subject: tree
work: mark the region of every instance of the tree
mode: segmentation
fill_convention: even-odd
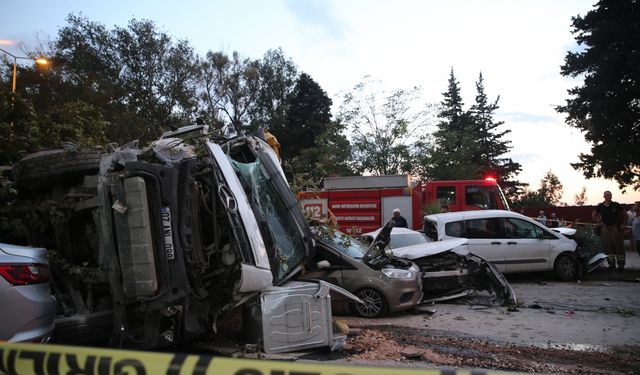
[[[497,97],[494,102],[490,103],[484,89],[484,83],[482,73],[480,73],[478,81],[476,83],[477,94],[475,99],[475,103],[470,109],[470,113],[476,135],[476,154],[473,159],[479,164],[479,171],[481,175],[492,175],[500,182],[508,180],[521,170],[521,165],[508,158],[502,157],[513,148],[509,145],[512,142],[503,138],[512,131],[497,129],[505,123],[501,121],[496,122],[493,118],[496,110],[499,108],[498,103],[500,96]]]
[[[241,59],[238,52],[233,52],[231,57],[222,52],[213,52],[209,51],[203,64],[203,79],[205,87],[202,96],[205,106],[206,118],[215,119],[223,123],[229,124],[237,133],[243,133],[250,121],[250,115],[251,107],[255,105],[260,85],[260,69],[258,60]]]
[[[380,82],[375,82],[366,76],[364,81],[356,85],[351,92],[346,94],[340,109],[339,119],[351,130],[352,136],[353,157],[354,169],[356,173],[369,173],[381,175],[392,174],[411,173],[416,165],[417,150],[414,144],[424,139],[425,117],[424,112],[414,111],[415,103],[419,97],[420,88],[416,87],[408,89],[399,89],[388,92],[381,88]]]
[[[285,122],[280,127],[273,121],[271,131],[278,139],[282,147],[282,155],[285,162],[290,165],[294,176],[300,181],[295,184],[305,189],[317,187],[325,176],[333,174],[350,174],[349,162],[350,158],[350,143],[342,133],[344,127],[339,122],[331,120],[331,100],[317,83],[307,73],[302,73],[297,80],[294,88],[288,98],[286,104],[287,109]]]
[[[251,114],[252,128],[265,127],[269,129],[282,128],[287,126],[285,125],[288,109],[288,100],[298,80],[299,76],[296,66],[292,60],[286,58],[281,48],[274,50],[268,50],[259,63],[260,79],[260,86],[256,100],[255,106],[251,109]]]
[[[471,114],[465,111],[463,100],[460,94],[460,87],[452,68],[450,72],[447,91],[443,93],[443,99],[438,115],[440,119],[437,130],[433,133],[434,141],[434,147],[429,154],[430,166],[427,178],[435,180],[464,179],[480,177],[479,165],[474,162],[475,148],[475,140],[473,136],[473,126]]]
[[[286,105],[287,108],[285,122],[281,125],[274,123],[270,129],[272,133],[276,136],[282,145],[282,153],[285,159],[290,159],[300,154],[302,150],[317,146],[317,139],[331,122],[331,109],[332,101],[322,89],[308,74],[302,73],[298,79],[293,90],[289,95]]]
[[[584,16],[572,17],[572,31],[580,49],[568,52],[561,70],[561,75],[573,77],[584,76],[583,84],[568,90],[570,98],[566,100],[566,105],[557,107],[558,111],[567,114],[566,123],[570,126],[580,129],[591,146],[590,153],[579,154],[580,161],[571,165],[576,169],[582,171],[586,178],[599,177],[614,178],[622,188],[630,184],[635,190],[640,189],[640,109],[640,70],[638,66],[640,53],[640,0],[601,0]]]
[[[521,165],[502,156],[511,150],[510,141],[503,139],[511,130],[498,130],[504,122],[496,122],[493,118],[498,106],[499,97],[491,103],[485,93],[483,77],[481,73],[476,84],[477,93],[474,104],[469,110],[465,112],[458,81],[456,80],[453,69],[451,69],[447,91],[443,93],[444,99],[441,104],[439,115],[441,120],[438,124],[438,129],[434,134],[435,146],[430,154],[431,168],[429,172],[429,179],[477,179],[491,175],[503,186],[508,185],[508,192],[522,186],[518,181],[510,181],[521,169]]]
[[[81,100],[100,110],[103,118],[110,123],[106,131],[109,139],[121,142],[144,136],[149,139],[154,138],[170,127],[187,124],[193,118],[196,104],[196,86],[198,79],[198,58],[186,41],[174,42],[170,36],[158,30],[152,21],[131,20],[126,28],[119,27],[109,30],[102,25],[74,15],[68,15],[66,26],[59,31],[57,39],[52,47],[52,78],[49,82],[50,89],[41,93],[35,102],[45,106],[57,106],[61,102]]]
[[[14,163],[27,153],[39,151],[44,148],[58,148],[61,142],[70,142],[82,146],[92,146],[106,142],[104,131],[107,124],[102,118],[99,110],[83,102],[67,102],[45,113],[36,110],[32,102],[18,95],[6,93],[0,96],[0,138],[4,141],[3,146],[0,150],[0,165],[6,165]]]
[[[576,207],[577,206],[582,206],[585,204],[586,200],[586,186],[583,186],[581,191],[579,194],[575,194],[574,197]]]
[[[540,187],[537,191],[533,191],[526,189],[519,200],[515,202],[514,207],[548,207],[562,205],[561,200],[563,192],[563,186],[556,175],[550,170],[544,174],[544,176],[540,183]]]

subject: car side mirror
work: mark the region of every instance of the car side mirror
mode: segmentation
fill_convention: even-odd
[[[322,260],[318,262],[317,261],[317,265],[318,269],[323,269],[331,267],[331,264],[326,260]]]

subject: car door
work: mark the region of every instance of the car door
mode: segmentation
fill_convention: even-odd
[[[322,280],[341,287],[343,286],[343,267],[345,263],[340,254],[331,250],[326,246],[320,242],[318,242],[315,249],[315,253],[312,259],[313,266],[313,270],[307,270],[301,278],[304,280]]]
[[[493,263],[501,272],[505,272],[507,268],[507,260],[505,256],[505,240],[503,231],[498,218],[480,218],[465,220],[465,228],[466,236],[469,240],[468,245],[471,252],[484,258]]]
[[[502,240],[505,251],[505,256],[506,272],[515,272],[538,271],[546,270],[552,267],[549,257],[551,248],[551,244],[550,240],[545,238],[545,231],[533,223],[522,219],[506,217],[500,219],[506,237]]]

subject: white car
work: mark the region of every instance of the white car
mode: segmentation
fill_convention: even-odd
[[[578,277],[578,257],[576,251],[577,244],[574,240],[554,231],[523,215],[514,212],[502,210],[480,210],[435,214],[425,216],[424,229],[425,234],[430,238],[437,241],[456,238],[467,238],[470,251],[494,263],[499,270],[505,273],[511,273],[537,271],[554,271],[558,278],[562,280],[571,280]]]

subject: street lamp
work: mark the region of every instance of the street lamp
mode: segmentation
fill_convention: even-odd
[[[16,86],[17,64],[17,59],[33,60],[36,64],[42,65],[46,65],[50,62],[47,59],[42,57],[35,59],[28,57],[17,56],[1,48],[0,49],[0,50],[13,58],[13,72],[12,87],[12,91],[15,95],[16,90]]]

